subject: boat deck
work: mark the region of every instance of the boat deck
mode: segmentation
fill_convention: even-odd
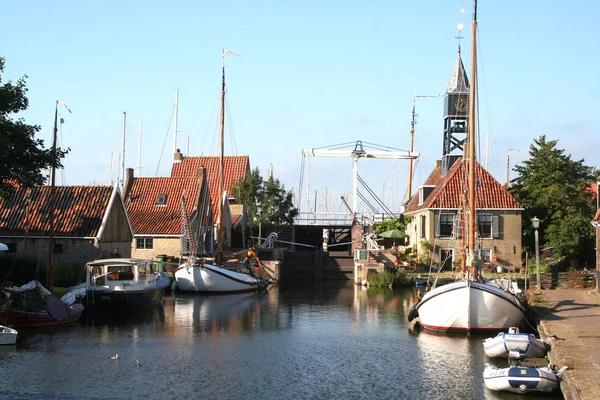
[[[539,315],[540,322],[538,328],[541,338],[548,340],[552,347],[548,354],[549,360],[559,368],[566,365],[570,368],[564,373],[561,388],[565,399],[600,399],[600,363],[597,358],[600,353],[600,297],[595,289],[558,289],[554,290],[543,290],[534,296],[533,308]]]

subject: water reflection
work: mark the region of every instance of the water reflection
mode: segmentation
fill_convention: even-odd
[[[519,395],[490,393],[484,387],[482,376],[485,358],[481,338],[439,336],[411,330],[406,318],[409,309],[418,299],[418,289],[366,289],[348,282],[323,282],[276,288],[268,292],[221,296],[202,296],[178,293],[165,297],[163,306],[126,315],[86,314],[78,325],[47,331],[32,331],[21,336],[16,346],[0,351],[0,365],[4,388],[12,388],[7,392],[0,389],[2,398],[173,398],[268,399],[343,398],[398,398],[415,399],[480,398],[509,399]],[[36,376],[24,385],[22,376]],[[142,370],[135,367],[136,358],[143,364]],[[119,361],[109,360],[116,353],[120,353]],[[105,382],[111,382],[109,392]]]
[[[189,338],[199,334],[216,335],[224,332],[233,333],[250,332],[261,328],[261,310],[266,307],[269,295],[265,293],[247,293],[222,296],[200,296],[191,294],[175,293],[171,303],[175,329],[175,336],[179,338]]]

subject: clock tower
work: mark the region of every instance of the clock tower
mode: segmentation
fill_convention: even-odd
[[[462,60],[459,46],[458,54],[448,87],[444,95],[444,134],[443,143],[442,166],[445,173],[459,156],[462,156],[463,146],[467,138],[468,126],[469,83]]]

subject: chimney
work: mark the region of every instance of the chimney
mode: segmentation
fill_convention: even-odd
[[[436,160],[436,168],[439,167],[441,167],[442,163],[442,161],[440,160]]]
[[[198,177],[198,182],[200,185],[201,186],[206,176],[206,170],[204,166],[200,166],[198,172],[197,179]]]
[[[174,163],[181,162],[183,162],[182,161],[184,157],[182,153],[181,154],[180,149],[177,149],[175,153],[174,154]]]
[[[126,168],[126,176],[125,189],[123,194],[123,198],[126,198],[131,189],[131,186],[133,182],[134,176],[134,169],[132,168]]]

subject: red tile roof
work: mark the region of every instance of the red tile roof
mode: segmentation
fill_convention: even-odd
[[[180,162],[173,163],[171,174],[172,177],[196,177],[200,167],[205,167],[209,191],[211,195],[211,202],[214,210],[215,222],[218,217],[218,194],[220,169],[218,156],[210,157],[186,157]],[[224,188],[231,198],[231,190],[233,183],[245,179],[246,176],[250,169],[249,156],[224,156]]]
[[[125,203],[134,234],[139,235],[181,235],[181,200],[184,193],[186,197],[186,211],[189,217],[195,208],[200,187],[197,176],[199,171],[192,177],[184,177],[172,178],[167,177],[145,178],[134,178],[129,191],[125,199]],[[166,201],[164,205],[157,205],[157,198],[161,195],[166,195]]]
[[[174,162],[172,166],[171,177],[153,178],[133,178],[130,191],[125,198],[125,202],[133,230],[135,235],[181,235],[181,195],[186,192],[186,210],[189,217],[194,211],[200,188],[198,178],[200,167],[204,167],[213,210],[217,210],[218,206],[219,164],[219,156],[213,157],[186,157],[180,162]],[[225,178],[225,188],[229,193],[233,182],[244,179],[249,169],[249,156],[225,156],[224,160]],[[155,205],[158,195],[166,195],[166,205]],[[219,213],[214,212],[215,223]]]
[[[114,190],[112,186],[57,186],[55,190],[54,235],[58,237],[81,237],[92,238],[97,236]],[[0,236],[24,236],[26,227],[28,227],[28,236],[49,236],[50,186],[44,186],[28,189],[18,188],[13,195],[5,199],[0,199]],[[28,197],[30,202],[27,208]]]
[[[442,171],[441,166],[437,166],[423,184],[425,186],[435,186],[433,190],[425,200],[423,204],[419,205],[419,196],[418,192],[411,198],[405,208],[405,212],[409,213],[424,209],[458,209],[462,208],[462,204],[461,197],[465,192],[467,177],[466,163],[462,163],[462,158],[459,158],[453,165],[446,175],[442,177]],[[478,163],[476,163],[476,182],[477,186],[476,197],[476,209],[522,209],[521,205],[496,179]]]

